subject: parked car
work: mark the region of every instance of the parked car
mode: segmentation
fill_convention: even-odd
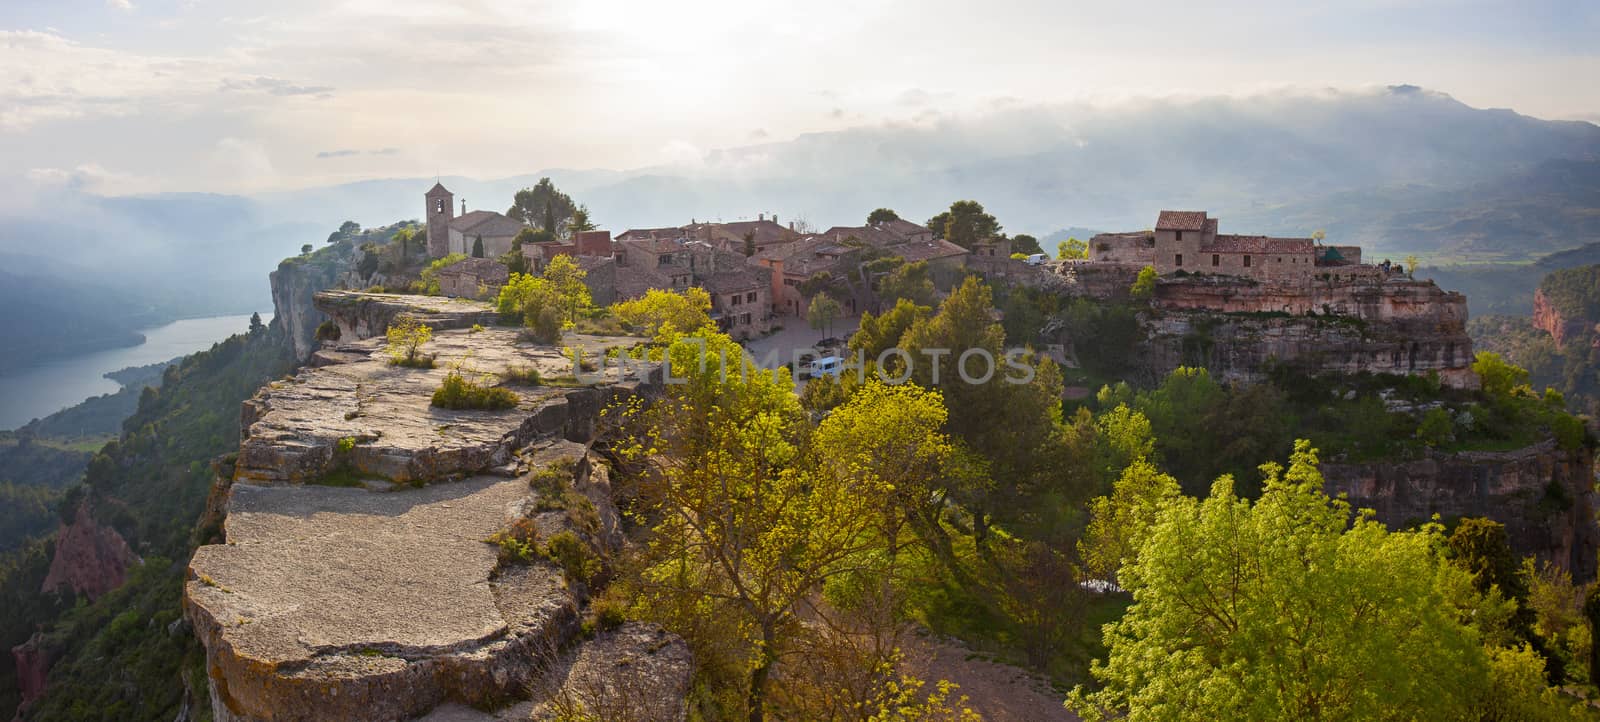
[[[807,369],[809,378],[821,378],[827,376],[837,376],[841,373],[842,367],[842,359],[837,356],[828,356],[819,359],[808,365]]]
[[[1024,261],[1028,265],[1042,265],[1048,260],[1048,256],[1043,253],[1037,253],[1028,255]]]

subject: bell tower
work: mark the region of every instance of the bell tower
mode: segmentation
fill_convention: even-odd
[[[427,251],[430,258],[439,258],[449,254],[449,223],[454,217],[453,194],[439,183],[425,194],[426,204]]]

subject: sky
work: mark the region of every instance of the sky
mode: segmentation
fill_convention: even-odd
[[[369,0],[0,0],[0,191],[9,194],[64,187],[104,194],[198,191],[243,193],[300,188],[371,178],[453,175],[493,178],[558,168],[621,169],[697,163],[709,150],[789,140],[802,134],[862,125],[904,123],[1071,101],[1112,104],[1140,97],[1241,95],[1286,89],[1357,88],[1407,83],[1443,91],[1472,106],[1507,107],[1542,118],[1600,120],[1600,4],[1590,0],[1349,0],[1339,3],[1023,0],[809,0],[803,3],[754,0],[588,0],[564,2]]]

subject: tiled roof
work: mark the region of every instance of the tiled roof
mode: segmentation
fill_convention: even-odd
[[[1207,215],[1205,211],[1177,211],[1161,210],[1155,228],[1159,230],[1194,231],[1203,231],[1206,225]]]
[[[425,195],[428,196],[433,196],[439,194],[451,194],[442,184],[442,182],[436,182],[435,186],[430,189]]]
[[[880,226],[858,226],[854,227],[836,226],[829,229],[822,234],[838,242],[842,242],[852,237],[864,243],[881,248],[906,241],[907,237]]]
[[[897,219],[878,224],[878,228],[894,233],[904,238],[908,239],[915,236],[931,234],[933,232],[928,227],[909,221],[897,218]]]
[[[908,262],[922,261],[966,255],[970,252],[966,249],[945,239],[936,239],[926,242],[921,241],[900,244],[886,248],[889,252],[902,257]]]
[[[522,223],[494,211],[476,210],[452,219],[449,223],[450,228],[465,234],[516,235],[524,227]]]
[[[1233,253],[1251,253],[1270,254],[1274,253],[1295,254],[1312,254],[1314,245],[1310,238],[1278,238],[1262,236],[1250,236],[1225,234],[1217,236],[1215,242],[1202,249],[1203,252]]]
[[[615,292],[619,300],[641,297],[650,289],[672,289],[672,283],[669,277],[654,270],[640,267],[635,265],[625,266],[618,265],[615,270]]]
[[[770,282],[757,274],[756,269],[747,267],[723,271],[707,276],[700,280],[698,284],[710,293],[730,293],[762,288]]]
[[[663,227],[660,228],[629,229],[613,238],[618,241],[627,240],[647,240],[653,238],[675,240],[685,236],[685,229],[681,227]]]

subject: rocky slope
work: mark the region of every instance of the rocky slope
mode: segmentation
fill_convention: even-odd
[[[628,698],[665,706],[666,718],[681,718],[689,665],[683,642],[650,627],[632,624],[585,641],[580,623],[591,577],[540,557],[521,564],[487,541],[500,531],[531,526],[540,541],[569,531],[599,559],[621,542],[602,461],[588,451],[602,407],[617,394],[641,393],[654,382],[611,371],[592,387],[513,387],[522,402],[506,411],[446,411],[429,406],[429,395],[453,364],[490,376],[512,365],[533,365],[548,379],[563,373],[559,350],[520,343],[511,329],[440,330],[427,350],[438,355],[439,369],[423,370],[390,366],[379,338],[346,341],[292,378],[268,386],[244,405],[244,439],[231,482],[219,484],[223,542],[196,550],[185,589],[185,611],[205,649],[214,715],[220,720],[475,718],[526,718],[564,704],[602,713],[614,699],[602,693],[626,681],[650,692]],[[360,303],[326,307],[353,337],[383,330],[358,319]],[[568,338],[565,343],[592,349],[635,340]],[[462,305],[460,314],[481,313],[481,306]],[[373,298],[373,305],[400,303],[393,298]],[[615,683],[595,687],[600,675]]]
[[[1329,494],[1345,494],[1353,507],[1373,509],[1377,519],[1393,528],[1428,521],[1435,513],[1444,518],[1466,516],[1491,518],[1505,524],[1512,547],[1519,555],[1534,555],[1569,570],[1579,583],[1594,579],[1600,530],[1595,523],[1594,459],[1590,450],[1564,451],[1553,440],[1510,451],[1444,453],[1432,452],[1424,459],[1402,463],[1324,464],[1322,470]]]
[[[1593,336],[1596,332],[1595,326],[1581,319],[1567,318],[1550,300],[1542,288],[1535,291],[1533,311],[1533,326],[1549,334],[1558,349],[1562,349],[1572,340],[1585,335]]]

